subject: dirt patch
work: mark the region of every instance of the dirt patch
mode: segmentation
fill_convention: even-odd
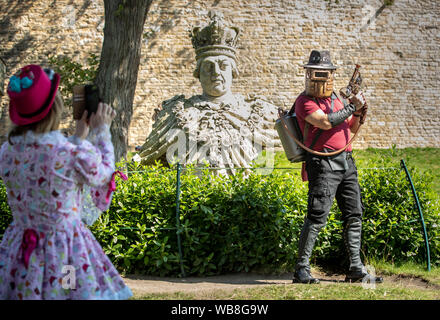
[[[285,285],[292,284],[292,273],[288,273],[277,275],[270,275],[250,273],[242,273],[238,274],[233,274],[203,277],[190,277],[182,278],[158,277],[135,275],[126,275],[124,278],[125,283],[130,287],[136,296],[149,294],[172,293],[180,292],[198,295],[202,293],[207,294],[215,290],[227,291],[271,285]],[[440,287],[420,278],[401,275],[394,275],[390,276],[384,276],[384,284],[390,283],[404,287],[418,289],[440,289]],[[318,270],[313,270],[313,276],[321,280],[321,285],[327,285],[337,283],[343,283],[345,278],[344,274],[325,272]]]
[[[251,288],[257,286],[267,285],[286,284],[292,283],[292,274],[274,275],[263,275],[247,273],[237,274],[202,277],[170,278],[168,277],[156,277],[133,275],[128,275],[124,277],[124,281],[132,290],[135,295],[159,293],[171,293],[175,292],[194,293],[208,292],[215,290],[232,291],[236,289]]]
[[[388,281],[398,284],[405,287],[419,289],[440,290],[440,285],[435,284],[428,281],[422,278],[417,277],[410,275],[403,275],[401,274],[397,275],[387,276]]]
[[[174,293],[178,292],[199,295],[209,296],[209,293],[217,290],[230,292],[236,289],[241,289],[272,285],[285,285],[292,284],[292,273],[288,273],[277,275],[273,275],[250,273],[241,273],[237,274],[233,274],[203,277],[191,277],[181,278],[159,277],[136,275],[127,275],[123,277],[125,282],[132,290],[135,296],[139,296],[151,294],[170,293]],[[417,289],[440,289],[440,286],[430,283],[423,279],[411,276],[399,275],[394,275],[390,276],[384,276],[384,284],[392,284],[403,287]],[[337,283],[343,283],[345,278],[345,274],[330,272],[325,272],[321,270],[313,270],[312,275],[321,280],[321,285],[327,285]]]

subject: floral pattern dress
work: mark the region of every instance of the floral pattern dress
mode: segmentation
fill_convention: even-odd
[[[128,299],[132,294],[99,244],[82,220],[83,210],[87,210],[84,201],[85,195],[92,199],[95,206],[102,211],[107,210],[111,201],[108,192],[108,186],[114,171],[114,152],[108,125],[90,132],[88,139],[83,141],[73,138],[66,138],[58,131],[41,134],[29,132],[22,136],[12,138],[13,146],[5,141],[0,150],[0,175],[6,187],[9,203],[13,216],[13,221],[4,233],[0,248],[0,299]]]

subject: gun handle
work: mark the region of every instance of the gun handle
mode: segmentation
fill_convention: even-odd
[[[341,88],[339,92],[341,96],[345,99],[348,99],[351,95],[351,90],[350,86],[346,86],[348,87]]]

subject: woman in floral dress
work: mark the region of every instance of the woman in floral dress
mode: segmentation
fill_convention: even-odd
[[[132,293],[83,221],[89,215],[106,210],[110,205],[114,180],[114,153],[109,127],[116,112],[106,104],[100,103],[96,112],[87,121],[87,110],[77,123],[75,135],[67,139],[58,129],[63,108],[63,104],[58,88],[60,76],[49,69],[43,69],[36,65],[28,65],[9,79],[8,92],[10,98],[9,115],[14,125],[7,140],[0,148],[0,176],[4,183],[13,217],[13,221],[4,233],[0,247],[0,299],[128,299]]]

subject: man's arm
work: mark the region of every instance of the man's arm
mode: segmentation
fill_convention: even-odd
[[[350,126],[350,131],[353,133],[357,131],[360,125],[360,116],[359,114],[358,116],[356,111],[353,115],[348,118],[349,128]]]
[[[314,126],[319,128],[323,130],[328,130],[332,128],[332,124],[330,122],[328,118],[328,115],[324,113],[321,109],[318,110],[305,117],[305,121],[306,121]]]
[[[364,108],[367,108],[366,101],[362,91],[361,90],[358,94],[350,99],[350,102],[356,105],[356,110],[348,120],[349,124],[350,130],[353,133],[357,131],[360,126],[360,121],[363,111]],[[358,106],[363,106],[359,108],[358,107]]]
[[[351,131],[355,130],[359,124],[359,121],[357,116],[358,112],[365,104],[365,99],[361,92],[350,100],[350,104],[346,105],[343,109],[329,114],[325,114],[320,108],[316,111],[305,117],[305,121],[319,128],[324,130],[328,130],[344,122],[348,118],[350,123]],[[356,116],[352,117],[353,112]]]

